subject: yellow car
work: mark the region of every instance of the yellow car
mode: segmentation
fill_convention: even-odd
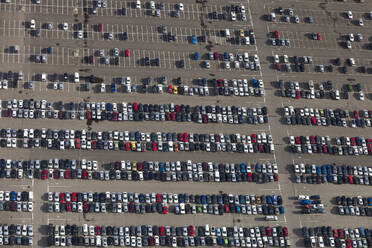
[[[243,29],[240,29],[240,37],[245,37],[245,33]]]
[[[132,171],[137,171],[137,166],[136,162],[133,162],[132,165]]]
[[[178,94],[178,90],[177,86],[174,86],[173,89],[173,94],[177,95]]]
[[[133,140],[131,143],[131,147],[132,151],[136,151],[136,144]]]

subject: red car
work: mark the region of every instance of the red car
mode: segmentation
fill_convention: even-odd
[[[130,55],[130,54],[129,50],[125,50],[125,57],[129,57]]]
[[[284,236],[288,236],[288,228],[287,227],[283,227]]]
[[[252,176],[252,175],[249,171],[247,174],[248,182],[252,182],[253,181]]]
[[[186,133],[184,133],[183,138],[184,142],[188,142],[189,141],[188,134]]]
[[[66,211],[71,212],[72,209],[71,202],[67,202],[66,205]]]
[[[274,32],[274,36],[277,40],[279,37],[279,33],[276,29]]]
[[[101,32],[102,32],[103,28],[103,25],[102,24],[98,24],[98,31]]]
[[[295,95],[296,93],[296,99],[300,99],[301,98],[301,94],[299,90],[296,90]]]
[[[76,139],[75,140],[75,147],[78,149],[80,149],[81,145],[80,144],[80,139],[78,138]]]
[[[230,212],[228,204],[225,204],[224,207],[224,211],[225,213],[229,213]]]
[[[257,138],[256,134],[252,134],[251,137],[251,139],[252,143],[256,143],[257,142]]]
[[[130,149],[130,144],[131,143],[127,142],[125,144],[125,150],[129,151]]]
[[[275,65],[276,69],[280,71],[280,63],[276,62]]]
[[[83,202],[83,210],[86,214],[88,211],[88,206],[87,202]]]
[[[101,233],[100,228],[101,227],[97,226],[95,228],[95,233],[96,235],[100,235]]]
[[[156,202],[160,203],[162,201],[162,197],[161,194],[156,194]]]
[[[354,111],[353,114],[354,112],[354,117],[357,119],[359,119],[359,115],[358,111]]]
[[[72,192],[71,196],[71,200],[74,202],[78,201],[77,200],[77,197],[76,192]]]
[[[219,54],[216,52],[214,52],[214,59],[217,60],[219,59]]]
[[[353,184],[353,177],[350,175],[348,175],[348,183]]]
[[[320,40],[318,41],[322,40],[320,33],[317,33],[317,40]]]
[[[163,214],[168,214],[168,207],[167,206],[163,206],[162,211]]]
[[[268,226],[267,225],[266,230],[267,236],[272,236],[272,231],[270,227]]]
[[[189,236],[194,236],[194,228],[191,224],[188,228],[188,232]]]
[[[316,118],[315,117],[311,117],[311,121],[313,125],[316,125],[317,121],[316,123]]]
[[[86,170],[82,170],[82,179],[87,179],[87,171]]]
[[[59,199],[60,197],[60,203],[64,203],[65,201],[65,193],[60,193]]]
[[[344,234],[343,229],[338,229],[338,233],[340,238],[344,238],[345,237]]]
[[[58,178],[60,177],[59,170],[54,170],[53,174],[53,178],[56,179],[60,179]]]
[[[154,142],[152,144],[152,151],[157,151],[157,144],[158,143]]]
[[[171,112],[171,120],[174,121],[176,120],[175,113],[173,112]]]
[[[138,110],[138,105],[135,101],[133,104],[133,109],[136,113]]]
[[[338,232],[337,229],[334,229],[333,232],[333,236],[334,238],[338,238],[339,234],[338,236]]]
[[[274,181],[278,181],[279,180],[279,176],[276,172],[274,175]]]
[[[165,236],[166,233],[165,230],[164,226],[160,226],[159,228],[160,236]]]
[[[70,171],[65,171],[64,174],[64,178],[66,179],[70,179]]]
[[[173,88],[170,84],[168,87],[168,93],[173,93]]]
[[[42,170],[41,176],[42,180],[46,180],[47,178],[47,171],[46,170]]]

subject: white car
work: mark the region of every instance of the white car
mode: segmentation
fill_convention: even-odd
[[[355,39],[353,34],[351,33],[350,32],[348,39],[349,37],[349,41],[354,42]]]
[[[35,29],[35,21],[33,18],[30,22],[30,27],[31,29]]]
[[[352,19],[353,17],[353,15],[351,11],[347,11],[346,14],[348,19]]]
[[[67,31],[68,29],[68,23],[64,23],[63,26],[63,30]]]
[[[140,0],[137,0],[136,3],[136,9],[141,9],[141,4]]]
[[[155,9],[155,2],[154,1],[150,1],[150,7],[151,9]]]
[[[360,18],[359,21],[359,26],[364,26],[364,23],[362,18]]]
[[[234,66],[235,68],[239,68],[240,66],[240,62],[238,61],[234,61]]]
[[[359,93],[359,99],[363,101],[364,101],[364,94],[361,90]]]
[[[274,56],[274,61],[275,63],[279,63],[279,57],[276,53]]]
[[[80,79],[79,74],[78,72],[75,72],[74,77],[74,81],[75,83],[79,83],[79,77]]]
[[[236,18],[236,13],[235,12],[231,12],[231,19],[232,21],[236,21],[237,17]]]
[[[185,10],[184,9],[184,7],[183,3],[179,3],[178,5],[178,9],[181,11]]]

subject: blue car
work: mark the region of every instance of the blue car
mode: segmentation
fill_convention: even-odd
[[[236,213],[241,213],[241,209],[240,205],[236,205],[235,210]]]
[[[241,163],[240,166],[241,167],[241,171],[242,173],[246,173],[247,172],[246,169],[246,165],[243,163]]]
[[[160,163],[159,166],[159,171],[161,172],[165,172],[164,163]]]
[[[106,106],[107,111],[112,111],[112,104],[111,103],[107,103]]]
[[[206,197],[207,196],[203,195],[201,197],[201,202],[202,204],[206,204],[207,202],[206,201]]]
[[[197,51],[194,56],[195,61],[196,60],[199,60],[199,53]]]
[[[258,80],[255,78],[253,78],[252,81],[253,87],[257,88],[259,85],[258,84]]]
[[[179,203],[184,203],[184,199],[183,194],[179,194],[178,197]]]
[[[192,44],[197,44],[197,37],[196,36],[192,36],[191,40]]]
[[[112,83],[111,86],[111,92],[114,93],[116,92],[116,87],[115,83]]]
[[[300,203],[302,205],[311,205],[311,201],[309,200],[301,200]]]
[[[10,194],[10,199],[11,201],[15,201],[16,199],[16,192],[15,191],[11,191]]]
[[[226,52],[224,52],[224,61],[229,61],[229,54]]]

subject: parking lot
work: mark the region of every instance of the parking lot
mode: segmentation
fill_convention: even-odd
[[[5,164],[0,169],[2,191],[33,191],[33,212],[8,210],[0,215],[1,224],[33,224],[33,247],[48,246],[48,224],[63,225],[137,226],[142,225],[175,226],[254,227],[259,226],[288,227],[291,247],[305,247],[301,228],[305,226],[360,227],[371,228],[368,216],[340,216],[335,208],[334,197],[343,195],[369,197],[368,185],[339,184],[314,177],[314,183],[296,183],[293,164],[332,164],[370,167],[371,155],[334,155],[319,153],[293,153],[290,149],[290,136],[371,137],[370,126],[352,128],[351,120],[357,119],[351,111],[371,110],[372,88],[369,79],[372,69],[370,32],[372,3],[368,2],[326,0],[236,1],[230,4],[220,0],[179,2],[166,0],[162,3],[141,0],[138,6],[135,1],[104,0],[39,0],[9,0],[0,2],[0,31],[3,40],[0,45],[1,81],[0,97],[2,101],[1,138],[0,157],[6,160],[38,160],[61,159],[98,161],[98,170],[52,167],[42,168]],[[284,212],[266,220],[263,214],[253,215],[224,210],[224,214],[198,213],[174,214],[172,202],[168,214],[149,212],[142,214],[127,212],[68,212],[48,211],[48,192],[123,192],[188,194],[281,195]],[[284,110],[286,106],[307,109],[340,109],[350,111],[350,119],[346,118],[347,126],[337,125],[295,125],[284,122]],[[36,105],[31,107],[9,106],[7,100],[45,100],[55,107],[60,100],[65,104],[75,103],[76,118],[29,118],[29,113],[48,111]],[[191,169],[144,169],[137,166],[130,169],[112,168],[104,164],[126,161],[187,161],[216,163],[212,169],[195,166]],[[18,136],[12,129],[43,129],[59,130],[87,130],[90,137],[50,137]],[[324,208],[324,213],[302,214],[297,199],[297,195],[319,195]],[[142,104],[170,104],[191,106],[191,113],[200,114],[194,121],[187,121],[186,110],[142,110]],[[316,92],[321,90],[319,83],[332,82],[332,90],[325,90],[325,97],[308,97],[300,91],[309,91],[308,80],[314,81]],[[245,109],[267,107],[267,121],[246,121]],[[98,133],[110,131],[139,131],[139,138],[115,138],[115,132],[96,139]],[[118,110],[91,108],[80,109],[79,102],[90,103],[119,104]],[[236,106],[238,110],[220,115],[222,121],[217,121],[219,110],[194,109],[197,104],[212,109],[216,106]],[[149,115],[133,121],[107,121],[106,113],[117,111],[123,119],[140,115]],[[200,142],[202,149],[190,150],[190,134],[207,134]],[[231,142],[239,152],[233,152],[229,141],[220,141],[221,134],[239,134],[239,142]],[[244,163],[251,166],[254,180],[245,167],[222,169],[217,164]],[[256,163],[269,163],[278,165],[278,173],[256,169]],[[262,132],[272,136],[273,150],[266,152],[266,142],[261,141]],[[234,240],[234,234],[223,246],[249,246],[247,241]],[[282,91],[289,88],[290,82],[300,82],[292,96],[283,96]],[[171,133],[159,139],[151,137],[158,132]],[[342,95],[339,100],[331,98],[336,90]],[[216,171],[227,176],[224,180],[217,179]],[[79,148],[69,149],[71,141],[79,144]],[[80,148],[80,142],[89,142],[88,148]],[[123,102],[132,104],[129,110],[121,106]],[[177,152],[166,152],[172,147],[177,143]],[[311,57],[311,63],[305,63],[303,56]],[[104,112],[104,122],[95,115]],[[141,110],[133,110],[135,104],[141,104]],[[275,13],[275,20],[269,20],[271,13]],[[82,109],[85,119],[78,119]],[[354,34],[355,40],[351,42],[349,34]],[[96,143],[102,143],[102,149],[95,147]],[[92,110],[96,118],[88,118]],[[235,126],[242,117],[245,121]],[[178,150],[181,145],[189,150]],[[54,149],[47,149],[49,142]],[[349,40],[352,48],[346,48]],[[349,9],[353,16],[348,18]],[[362,90],[364,98],[359,97]]]

